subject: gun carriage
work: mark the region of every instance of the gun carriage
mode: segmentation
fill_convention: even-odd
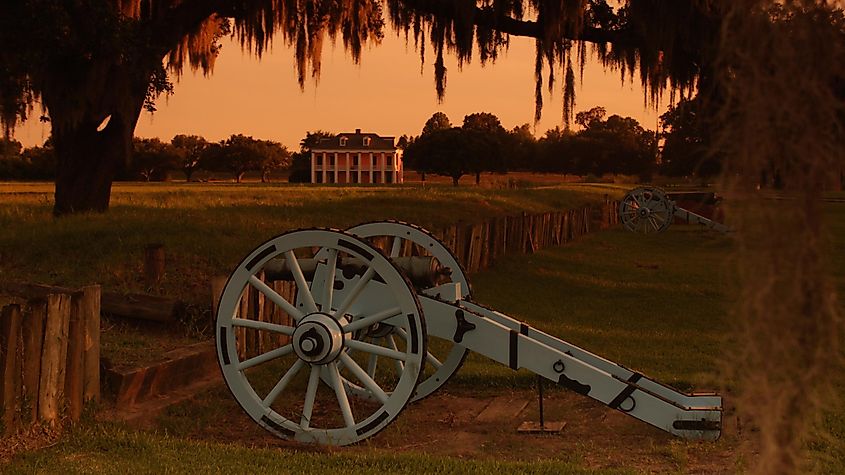
[[[697,224],[718,232],[726,233],[732,231],[729,227],[679,206],[672,200],[661,189],[653,187],[639,187],[628,192],[620,202],[619,207],[619,217],[623,226],[630,231],[642,234],[649,234],[662,232],[669,228],[673,221],[677,218],[682,220],[689,224]]]
[[[362,441],[382,430],[409,404],[435,392],[457,372],[470,350],[516,370],[522,368],[677,436],[692,439],[716,440],[720,435],[722,398],[714,393],[686,394],[473,301],[468,280],[456,258],[437,238],[420,227],[398,222],[373,222],[346,230],[310,229],[285,233],[258,246],[233,270],[220,299],[216,325],[218,359],[226,383],[239,404],[256,423],[277,436],[309,443],[345,445]],[[290,317],[290,325],[248,319],[239,310],[243,292],[250,287],[263,294],[266,300]],[[245,330],[283,336],[284,342],[256,355],[245,355],[238,350]],[[284,297],[267,283],[282,279],[295,285],[294,297]]]

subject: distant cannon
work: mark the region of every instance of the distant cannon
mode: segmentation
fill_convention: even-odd
[[[619,204],[619,217],[623,226],[630,231],[642,234],[649,234],[662,232],[669,228],[675,218],[679,218],[691,224],[699,224],[712,230],[724,233],[730,232],[731,228],[723,224],[680,207],[661,190],[654,187],[638,187],[628,192]]]
[[[218,359],[226,382],[237,401],[255,422],[277,436],[312,443],[343,445],[360,442],[388,426],[409,403],[432,394],[457,372],[470,350],[516,370],[522,368],[668,432],[684,438],[714,440],[721,434],[722,397],[712,393],[686,394],[474,302],[463,269],[447,247],[425,229],[399,222],[378,222],[359,225],[346,231],[311,229],[285,233],[258,246],[233,270],[220,299],[216,325]],[[251,319],[241,311],[244,292],[251,286],[292,319],[289,325]],[[252,357],[239,352],[248,331],[285,337],[285,342]],[[281,296],[268,282],[268,277],[286,279],[296,287],[295,298]]]

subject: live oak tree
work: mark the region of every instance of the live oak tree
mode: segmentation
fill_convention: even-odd
[[[553,91],[558,76],[563,76],[564,116],[569,119],[575,95],[576,72],[581,69],[590,43],[603,63],[638,75],[653,99],[666,88],[685,91],[697,85],[705,55],[719,26],[719,9],[699,2],[679,2],[671,0],[628,0],[617,10],[603,0],[520,0],[485,2],[470,0],[67,0],[10,0],[0,4],[0,40],[4,46],[0,56],[0,119],[9,132],[21,120],[35,116],[34,106],[41,105],[41,116],[50,122],[58,160],[54,213],[59,214],[108,209],[112,178],[128,163],[134,129],[142,109],[153,110],[155,97],[173,90],[169,77],[180,74],[186,66],[210,73],[219,50],[218,38],[230,32],[237,36],[246,50],[260,56],[277,36],[295,48],[294,65],[301,84],[310,76],[319,77],[324,37],[340,37],[353,59],[359,60],[364,44],[381,40],[386,22],[417,44],[422,59],[433,49],[436,91],[442,98],[447,84],[444,54],[451,53],[462,63],[470,61],[475,53],[482,63],[495,60],[513,35],[535,38],[536,44],[535,86],[537,119],[542,107],[544,85]]]
[[[442,112],[438,111],[431,116],[425,123],[421,132],[421,135],[425,135],[433,132],[438,130],[442,130],[451,128],[452,126],[451,122],[446,114]]]
[[[441,129],[422,135],[411,143],[405,150],[403,158],[409,167],[423,173],[433,173],[439,175],[452,177],[453,186],[458,186],[460,178],[467,174],[475,174],[477,178],[482,171],[490,170],[490,163],[500,162],[501,146],[495,141],[488,134],[475,130],[456,127],[447,129]]]
[[[182,170],[185,175],[186,181],[190,182],[193,174],[200,166],[203,154],[209,145],[208,141],[203,137],[195,135],[190,135],[180,134],[172,137],[171,142],[178,157],[178,162]]]

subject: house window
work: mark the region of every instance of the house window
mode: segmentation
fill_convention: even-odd
[[[341,137],[340,140],[340,146],[346,146],[347,144],[348,138],[346,137]]]
[[[363,145],[366,147],[370,146],[371,140],[371,138],[369,137],[364,137],[363,141]]]
[[[336,154],[333,153],[329,154],[329,165],[330,167],[334,167],[335,163],[335,155]]]

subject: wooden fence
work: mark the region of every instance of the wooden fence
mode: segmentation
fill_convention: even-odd
[[[2,433],[8,434],[39,422],[56,425],[65,417],[73,421],[78,420],[82,413],[83,405],[90,401],[98,401],[100,396],[100,286],[91,286],[76,290],[55,288],[40,288],[34,286],[14,294],[23,298],[21,302],[3,306],[0,315],[0,412],[2,419]]]
[[[572,210],[557,211],[531,215],[525,213],[515,216],[494,218],[478,223],[458,223],[433,232],[453,253],[466,271],[471,273],[491,267],[499,257],[517,254],[528,254],[542,249],[567,243],[596,229],[605,229],[618,223],[618,203],[607,199],[599,206],[588,205]],[[237,315],[241,318],[288,325],[292,324],[291,318],[278,307],[267,302],[264,295],[251,286],[246,286]],[[237,327],[238,352],[241,359],[253,357],[285,344],[289,336],[275,335],[249,328]],[[292,282],[281,281],[266,282],[290,302],[295,302],[296,285]],[[217,304],[226,282],[225,275],[212,280],[212,315],[216,317]],[[391,243],[387,238],[373,244],[387,251]]]

